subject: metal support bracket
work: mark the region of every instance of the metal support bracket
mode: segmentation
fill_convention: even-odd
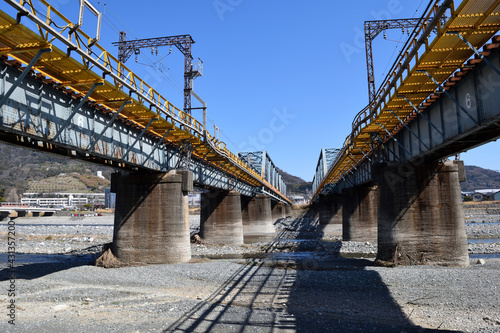
[[[0,102],[0,108],[4,105],[7,100],[24,79],[38,60],[42,55],[44,53],[50,52],[53,50],[50,48],[43,48],[45,49],[40,49],[27,66],[23,71],[16,81],[15,81],[7,92],[1,97]]]
[[[417,72],[424,73],[439,87],[439,91],[445,93],[447,97],[451,99],[459,108],[461,110],[476,124],[479,124],[477,120],[473,118],[467,110],[445,89],[442,86],[439,82],[435,79],[425,70],[417,70]]]
[[[132,103],[131,101],[125,101],[120,107],[118,110],[108,122],[105,127],[98,136],[95,140],[91,140],[86,150],[91,150],[92,152],[96,149],[94,149],[96,143],[100,141],[103,135],[104,135],[108,128],[112,126],[112,125],[126,105]]]
[[[463,41],[473,52],[489,66],[499,75],[500,75],[500,70],[497,68],[482,54],[463,36],[457,31],[447,31],[447,34],[450,34],[455,35]]]
[[[145,165],[145,164],[151,157],[159,147],[164,141],[165,138],[169,133],[172,129],[168,129],[162,137],[155,145],[152,151],[151,152],[144,161],[141,165]]]
[[[399,146],[401,148],[409,155],[407,156],[411,156],[410,152],[402,145],[398,141],[384,126],[383,124],[379,123],[375,123],[375,124],[380,126]]]
[[[135,145],[142,137],[146,132],[153,122],[158,120],[158,118],[154,118],[152,119],[151,119],[144,129],[143,129],[139,135],[135,140],[133,144],[128,147],[127,150],[122,157],[120,161],[124,163],[125,159],[129,153]]]
[[[72,120],[73,118],[80,109],[84,104],[93,92],[97,86],[101,86],[104,85],[104,82],[97,82],[99,83],[94,83],[93,85],[87,93],[80,101],[76,107],[75,107],[70,115],[65,121],[56,134],[51,140],[52,141],[56,141],[64,130],[69,124]]]
[[[396,153],[390,149],[387,144],[383,142],[383,140],[377,133],[373,132],[371,133],[376,136],[380,141],[384,148],[389,150],[393,155],[395,157],[400,161],[402,161],[401,160],[398,155],[394,154]],[[399,146],[403,148],[406,152],[406,149],[391,135],[391,136]],[[382,126],[387,133],[389,132],[383,126],[383,125]],[[389,134],[390,136],[390,133]]]
[[[429,150],[430,148],[422,141],[418,135],[413,132],[414,131],[410,129],[405,122],[401,120],[399,116],[397,116],[397,115],[394,111],[390,110],[389,110],[398,120],[410,133],[414,135],[421,144],[425,146],[425,148]]]
[[[365,153],[360,148],[356,147],[356,149],[360,151],[366,159],[368,159],[371,163],[372,161],[369,156]]]
[[[440,129],[426,116],[405,96],[403,95],[398,95],[398,97],[400,97],[406,100],[411,107],[421,116],[422,116],[424,120],[425,120],[441,135],[444,140],[446,140],[446,137]]]

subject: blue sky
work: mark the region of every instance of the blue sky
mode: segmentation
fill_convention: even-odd
[[[389,0],[377,1],[369,0],[347,1],[315,0],[311,1],[287,0],[168,0],[162,1],[90,0],[104,15],[100,43],[110,51],[118,49],[110,43],[118,40],[118,31],[125,30],[129,39],[190,34],[196,42],[193,46],[193,55],[204,61],[204,76],[195,80],[194,89],[208,104],[208,119],[221,129],[221,140],[225,141],[232,152],[266,149],[276,165],[288,172],[310,181],[313,177],[320,149],[341,147],[350,130],[352,119],[368,102],[363,29],[363,21],[370,20],[396,18],[419,17],[429,1]],[[178,50],[161,47],[158,51],[142,50],[136,61],[133,55],[126,64],[178,107],[182,109],[183,58]],[[374,43],[374,50],[376,82],[380,83],[393,62],[402,43],[386,40],[379,36]],[[499,142],[461,155],[466,164],[499,170],[500,152]],[[52,0],[54,6],[69,16],[76,11],[75,0]],[[91,16],[86,13],[83,30],[91,32],[95,29]],[[404,40],[401,31],[388,31],[387,39]],[[201,121],[201,114],[194,112],[195,116]]]

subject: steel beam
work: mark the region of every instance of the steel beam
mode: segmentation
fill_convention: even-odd
[[[0,100],[0,108],[4,105],[7,100],[11,95],[14,91],[24,79],[26,76],[31,70],[35,64],[44,53],[50,52],[53,50],[50,48],[43,48],[45,49],[40,49],[20,75],[15,82],[10,88],[2,97]]]
[[[132,103],[131,101],[125,101],[120,107],[118,110],[108,122],[105,127],[94,141],[92,139],[87,148],[87,150],[95,151],[95,144],[101,140],[104,134],[112,125],[126,105]]]
[[[74,107],[72,112],[68,118],[65,121],[56,134],[52,139],[52,141],[56,141],[64,130],[65,130],[75,115],[81,108],[93,92],[97,86],[101,86],[104,85],[104,82],[97,82],[99,83],[94,83],[93,85],[83,98],[80,101],[76,107]]]

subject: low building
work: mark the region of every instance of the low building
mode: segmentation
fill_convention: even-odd
[[[305,198],[303,197],[305,196],[292,196],[291,199],[292,199],[292,203],[295,204],[306,204],[307,202]]]
[[[105,192],[105,203],[104,201],[105,207],[113,209],[116,208],[116,193],[112,193],[110,189],[106,189]]]
[[[71,208],[88,204],[97,205],[104,205],[105,201],[105,193],[66,193],[58,192],[56,193],[23,193],[21,203],[39,207],[52,207]]]
[[[481,189],[479,190],[475,190],[473,196],[473,201],[496,201],[500,200],[500,189]]]

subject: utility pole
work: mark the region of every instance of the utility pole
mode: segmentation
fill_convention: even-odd
[[[191,102],[192,80],[197,77],[202,75],[202,70],[201,66],[194,68],[192,62],[193,58],[191,52],[191,47],[195,42],[190,35],[182,35],[153,38],[143,39],[139,39],[128,41],[126,39],[126,33],[122,30],[119,35],[119,41],[112,43],[118,46],[118,60],[124,64],[134,52],[134,54],[139,54],[141,48],[156,48],[154,47],[173,45],[177,47],[184,56],[184,112],[191,115]]]

